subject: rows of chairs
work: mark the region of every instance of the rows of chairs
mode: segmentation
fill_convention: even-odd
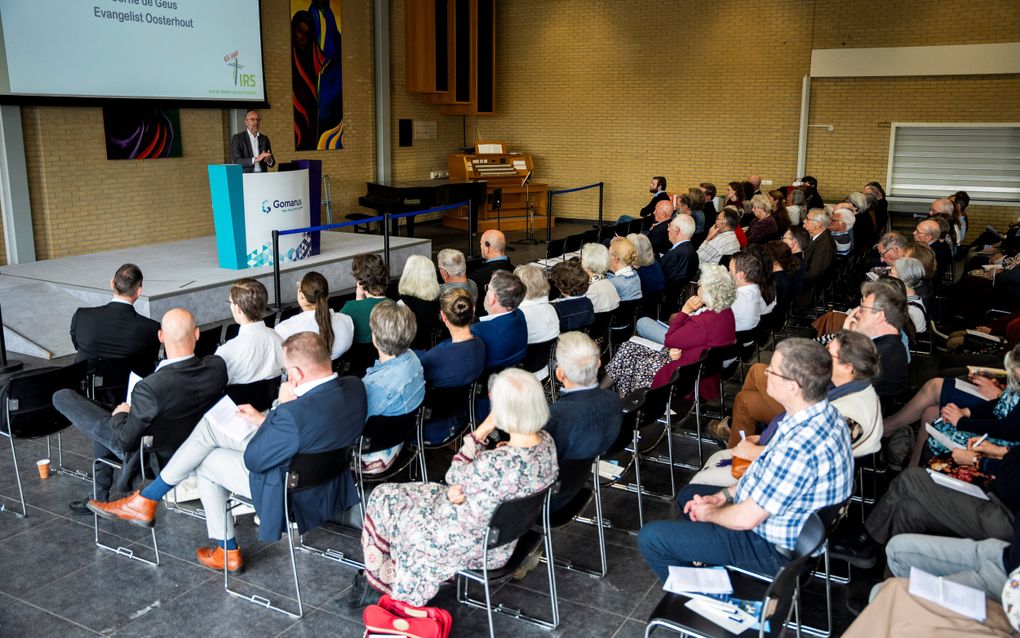
[[[562,238],[550,240],[547,246],[546,259],[552,259],[577,252],[587,243],[606,243],[616,236],[627,236],[628,234],[646,232],[654,223],[654,218],[650,216],[621,222],[614,225],[604,225],[579,233]]]

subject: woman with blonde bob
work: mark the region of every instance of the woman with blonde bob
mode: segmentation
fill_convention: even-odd
[[[637,258],[637,271],[641,285],[642,295],[647,296],[662,291],[665,286],[665,276],[663,271],[656,259],[652,245],[648,237],[642,234],[632,233],[626,237],[635,246]]]
[[[625,237],[615,237],[610,241],[609,253],[610,273],[608,280],[616,288],[621,301],[628,301],[637,300],[642,298],[641,282],[636,270],[638,263],[637,252],[634,245]]]
[[[551,437],[542,429],[550,416],[541,385],[531,374],[519,369],[508,369],[494,376],[490,383],[491,412],[486,420],[467,437],[446,474],[445,483],[390,483],[377,486],[368,499],[362,538],[366,571],[356,576],[349,600],[363,602],[368,585],[412,606],[425,606],[436,594],[441,584],[463,569],[482,569],[485,532],[492,514],[501,502],[535,494],[556,482],[558,471],[555,447]],[[499,568],[507,562],[515,547],[515,541],[489,552],[489,569]],[[509,435],[509,443],[490,449],[487,438],[497,428]]]
[[[435,267],[431,260],[421,255],[411,255],[406,262],[398,286],[399,297],[398,301],[408,306],[414,313],[417,325],[417,332],[412,345],[412,349],[422,349],[431,347],[438,320],[440,287]]]

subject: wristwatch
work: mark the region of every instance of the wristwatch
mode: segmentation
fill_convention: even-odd
[[[733,496],[728,489],[729,488],[724,488],[722,491],[727,505],[733,505],[735,501]]]
[[[975,468],[979,468],[979,463],[981,458],[980,454],[976,453],[973,458],[972,463],[972,464]]]

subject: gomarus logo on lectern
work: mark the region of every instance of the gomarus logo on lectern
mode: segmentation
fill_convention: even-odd
[[[303,204],[302,199],[286,200],[272,200],[264,199],[260,205],[261,213],[268,214],[274,210],[278,210],[285,213],[301,209]]]

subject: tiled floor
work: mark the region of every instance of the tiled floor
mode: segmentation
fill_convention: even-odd
[[[88,483],[62,474],[42,481],[36,472],[35,461],[48,455],[43,441],[17,441],[17,451],[29,513],[23,520],[8,512],[0,513],[0,637],[63,636],[362,636],[361,614],[346,614],[342,602],[354,572],[350,567],[299,552],[297,559],[306,616],[298,621],[225,594],[221,575],[202,568],[195,562],[194,549],[206,542],[204,521],[160,509],[156,529],[162,565],[155,568],[94,547],[91,516],[73,515],[66,504],[87,494]],[[634,537],[621,531],[607,530],[609,575],[601,580],[559,569],[555,570],[562,625],[551,633],[497,613],[494,620],[499,636],[545,636],[642,637],[647,618],[661,596],[661,588],[639,554]],[[285,541],[272,544],[255,542],[255,526],[248,516],[236,528],[249,568],[235,583],[240,590],[295,604]],[[504,584],[494,592],[493,600],[546,618],[550,612],[545,568],[538,568],[521,581]],[[599,557],[594,528],[574,523],[554,533],[554,553],[579,563],[596,565]],[[487,634],[486,613],[457,604],[452,587],[444,588],[434,603],[453,612],[455,636],[479,636]],[[635,495],[619,490],[604,490],[605,515],[620,526],[638,527]],[[124,524],[103,522],[105,542],[143,554],[149,550],[147,531]],[[88,471],[92,446],[76,430],[64,431],[65,464]],[[350,531],[316,531],[307,538],[312,544],[333,546],[361,558],[357,533]],[[4,440],[0,458],[0,504],[16,508],[17,491],[11,457]],[[817,581],[804,592],[803,614],[810,625],[824,624],[824,590]],[[851,622],[844,606],[848,588],[835,586],[833,596],[836,636]],[[678,516],[676,504],[645,499],[645,517],[651,520]],[[669,490],[664,466],[650,466],[641,474],[650,489]],[[435,250],[461,241],[433,226],[423,226],[418,236],[432,236]],[[544,256],[544,245],[520,248],[510,256],[518,264]],[[696,463],[697,450],[688,442],[678,442],[678,457]],[[582,231],[588,224],[559,224],[556,237]],[[448,459],[436,458],[433,476],[440,476]],[[689,480],[690,473],[677,471],[678,486]]]

